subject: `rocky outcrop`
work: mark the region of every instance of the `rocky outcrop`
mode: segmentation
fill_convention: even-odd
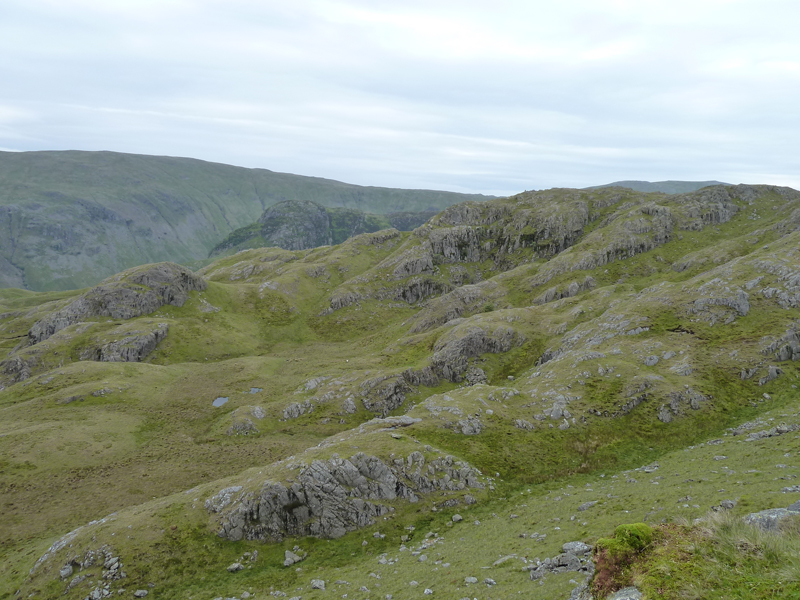
[[[402,405],[406,397],[412,390],[403,375],[385,376],[367,380],[361,384],[360,389],[363,404],[366,409],[381,416],[385,416],[390,412]]]
[[[456,491],[468,488],[483,488],[479,473],[467,464],[448,457],[437,459],[427,464],[423,454],[415,451],[405,460],[398,458],[389,466],[377,457],[359,453],[347,459],[315,460],[301,471],[294,482],[266,481],[258,492],[244,491],[237,487],[224,489],[206,501],[206,510],[217,515],[217,532],[221,537],[234,541],[243,540],[280,541],[286,536],[300,537],[311,535],[324,538],[338,538],[346,533],[371,524],[379,517],[389,513],[394,509],[380,502],[402,499],[412,502],[418,501],[418,495],[436,491]]]
[[[149,332],[127,336],[121,339],[106,343],[99,347],[85,350],[81,355],[81,360],[90,360],[102,362],[140,362],[155,349],[158,344],[167,336],[170,327],[164,323],[160,323],[156,328]],[[135,334],[140,332],[130,332]]]
[[[595,281],[592,277],[588,276],[581,281],[573,281],[559,290],[558,287],[551,287],[534,300],[534,304],[543,304],[564,298],[568,298],[573,297],[582,292],[592,289],[597,285]]]
[[[81,296],[65,307],[49,315],[32,326],[28,334],[30,344],[35,344],[47,339],[55,333],[73,324],[92,317],[110,317],[114,319],[128,319],[149,314],[165,305],[183,306],[191,291],[203,291],[208,286],[203,279],[184,267],[173,263],[159,263],[126,271],[105,281]]]
[[[778,361],[795,361],[800,360],[800,335],[797,330],[788,330],[784,336],[767,346],[762,353],[767,354],[774,354]]]
[[[268,245],[273,245],[289,250],[302,250],[332,244],[333,240],[330,217],[325,207],[310,201],[290,200],[275,204],[266,210],[258,220],[261,227],[261,234]]]
[[[38,365],[38,359],[35,355],[31,355],[24,358],[19,356],[13,356],[0,362],[0,390],[5,385],[9,385],[23,381],[31,377],[33,371]]]
[[[474,324],[468,324],[457,328],[445,335],[436,343],[431,361],[431,368],[439,377],[454,382],[461,382],[469,366],[469,359],[485,353],[497,353],[506,352],[525,341],[524,337],[509,326],[481,326]]]

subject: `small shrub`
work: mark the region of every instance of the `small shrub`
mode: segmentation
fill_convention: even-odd
[[[648,548],[653,542],[653,529],[645,523],[624,524],[617,527],[613,538],[601,538],[595,543],[594,559],[596,571],[592,584],[592,590],[596,597],[604,597],[612,592],[625,587],[631,584],[631,567],[638,555]]]
[[[494,305],[489,303],[489,304],[484,305],[483,310],[483,312],[492,312],[494,309]]]

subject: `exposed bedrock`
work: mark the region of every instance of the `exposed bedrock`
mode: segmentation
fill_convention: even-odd
[[[32,326],[28,334],[30,344],[39,343],[68,326],[90,317],[110,317],[116,319],[128,319],[152,313],[165,305],[183,306],[191,291],[204,291],[207,286],[205,280],[183,267],[173,263],[159,263],[126,271],[105,281],[87,292],[65,307],[49,315]]]
[[[91,348],[81,353],[81,360],[90,360],[102,362],[140,362],[155,349],[158,344],[167,336],[169,329],[167,324],[162,323],[150,332],[127,336],[117,341],[109,342],[97,348]]]
[[[380,502],[401,499],[417,503],[418,495],[439,491],[457,491],[469,488],[483,488],[479,472],[469,465],[450,456],[427,462],[421,452],[412,452],[406,460],[398,457],[390,466],[377,457],[359,453],[347,459],[316,460],[301,471],[293,483],[266,481],[258,492],[244,491],[238,486],[224,489],[206,501],[206,510],[218,514],[218,535],[232,541],[242,540],[280,541],[286,536],[300,537],[309,535],[325,538],[338,538],[346,533],[371,524],[379,517],[392,512],[393,508]]]
[[[498,353],[507,352],[514,347],[523,344],[526,338],[510,327],[504,326],[484,327],[471,324],[458,327],[441,338],[434,347],[434,354],[431,360],[431,368],[439,377],[454,382],[461,382],[469,366],[469,358],[476,357],[486,353]]]

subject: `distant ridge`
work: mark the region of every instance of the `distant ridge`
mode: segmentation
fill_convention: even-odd
[[[381,215],[400,212],[438,212],[458,202],[487,200],[491,196],[424,190],[411,190],[360,186],[327,179],[238,167],[186,158],[151,156],[110,152],[50,151],[42,152],[0,153],[0,288],[22,288],[38,291],[75,289],[93,285],[116,272],[143,264],[168,260],[186,264],[205,259],[210,251],[233,231],[255,222],[269,206],[287,200],[311,201],[329,208],[343,208]]]
[[[732,185],[727,183],[715,180],[703,181],[683,181],[671,180],[655,182],[632,180],[624,180],[602,185],[588,187],[584,189],[595,189],[611,187],[622,187],[645,193],[654,192],[659,192],[669,194],[687,193],[695,191],[704,187],[716,185]]]

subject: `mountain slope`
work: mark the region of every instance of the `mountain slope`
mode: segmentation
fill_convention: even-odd
[[[129,270],[84,293],[0,291],[0,387],[0,500],[6,508],[0,559],[0,593],[76,598],[142,590],[159,597],[331,596],[417,598],[428,588],[439,598],[492,597],[567,598],[582,574],[570,570],[532,579],[538,560],[559,556],[566,541],[596,542],[624,523],[699,519],[725,500],[735,515],[792,504],[800,495],[793,483],[797,463],[800,272],[800,192],[771,186],[718,186],[683,195],[644,194],[625,189],[551,190],[450,207],[413,232],[379,231],[311,250],[256,249],[221,258],[194,275],[175,265],[151,265]],[[637,584],[685,598],[693,558],[681,555],[681,588],[662,569]],[[740,571],[721,565],[724,582]],[[796,581],[783,580],[788,594],[797,590]]]
[[[480,200],[486,197],[424,190],[405,190],[357,186],[330,180],[210,163],[193,159],[96,152],[65,152],[0,153],[0,287],[13,287],[44,291],[82,288],[122,270],[141,264],[166,260],[188,262],[205,259],[212,248],[234,230],[256,221],[268,206],[287,199],[312,201],[328,207],[345,207],[378,214],[402,211],[437,211],[463,200]]]

